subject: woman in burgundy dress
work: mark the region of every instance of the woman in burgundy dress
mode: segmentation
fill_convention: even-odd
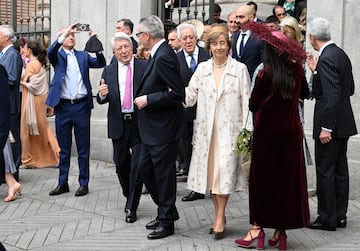
[[[265,234],[263,228],[275,228],[274,236],[269,240],[269,246],[278,246],[280,250],[286,250],[286,229],[302,228],[309,223],[309,212],[306,175],[303,148],[303,136],[298,107],[299,98],[305,98],[309,92],[304,77],[304,71],[302,65],[307,55],[297,42],[290,40],[280,32],[269,30],[261,24],[250,23],[249,27],[256,36],[266,42],[264,50],[264,67],[258,74],[249,104],[251,112],[257,112],[254,125],[252,154],[249,183],[250,221],[252,226],[245,238],[235,240],[238,246],[246,248],[251,247],[253,241],[258,239],[257,248],[263,250]]]

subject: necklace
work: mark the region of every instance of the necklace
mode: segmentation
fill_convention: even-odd
[[[222,68],[226,66],[227,65],[227,61],[226,61],[222,64],[216,64],[213,59],[213,66],[216,68]]]

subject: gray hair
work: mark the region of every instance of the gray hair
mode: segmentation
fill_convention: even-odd
[[[232,11],[228,14],[227,19],[228,19],[231,17],[229,16],[236,15],[236,11]]]
[[[8,25],[0,25],[0,29],[1,29],[4,36],[8,36],[12,43],[14,43],[17,39],[15,35],[14,31],[12,27]]]
[[[197,35],[197,31],[194,25],[187,23],[183,23],[176,27],[178,39],[181,39],[181,32],[186,29],[192,29],[193,32],[195,37],[197,38],[198,37]]]
[[[129,41],[130,45],[133,46],[131,39],[126,33],[122,32],[116,32],[112,38],[111,37],[111,42],[110,40],[112,50],[114,51],[115,42],[125,40]]]
[[[312,35],[318,40],[321,41],[326,41],[324,42],[331,40],[330,23],[329,21],[323,18],[319,17],[317,17],[310,21],[307,25],[307,31],[306,29],[307,34]]]
[[[164,30],[164,26],[161,20],[158,16],[154,15],[152,15],[141,19],[139,23],[139,29],[141,28],[143,32],[148,32],[152,38],[160,38],[160,39],[164,38],[165,33]]]

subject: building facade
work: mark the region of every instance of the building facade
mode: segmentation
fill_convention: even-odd
[[[125,0],[79,0],[75,1],[67,0],[43,0],[39,1],[31,0],[16,1],[12,0],[1,1],[0,9],[1,15],[1,23],[7,22],[11,23],[8,12],[10,7],[9,2],[16,2],[18,8],[22,5],[24,10],[27,5],[31,7],[27,15],[22,20],[17,17],[17,25],[21,24],[22,32],[27,32],[25,24],[34,24],[35,30],[39,30],[37,21],[41,21],[41,27],[51,29],[51,41],[56,40],[57,33],[61,28],[75,22],[88,23],[97,34],[103,44],[107,61],[110,62],[112,55],[110,44],[110,39],[115,31],[116,21],[121,18],[130,18],[136,26],[141,17],[153,14],[162,14],[162,1],[139,0],[130,2]],[[357,25],[360,20],[359,12],[360,6],[355,0],[307,0],[308,7],[307,11],[308,19],[319,16],[326,18],[331,21],[333,40],[346,51],[352,62],[355,81],[355,95],[351,98],[357,125],[360,130],[360,93],[359,89],[360,75],[360,70],[357,66],[360,62],[360,54],[357,44],[357,40],[354,36],[357,32]],[[107,138],[106,119],[107,105],[100,106],[96,105],[92,113],[91,144],[91,158],[112,161],[112,150],[110,142]],[[360,197],[360,189],[358,185],[360,174],[360,157],[358,153],[360,148],[360,135],[349,138],[348,155],[350,174],[350,197]],[[192,1],[189,7],[176,8],[171,11],[175,23],[179,20],[196,18],[200,20],[208,18],[209,6],[209,0]],[[314,101],[305,101],[305,133],[313,154],[312,126],[313,110]],[[222,18],[226,19],[228,13],[248,1],[238,0],[217,0],[216,3],[220,4],[223,10]],[[258,0],[258,16],[265,17],[270,14],[271,7],[276,4],[278,0]],[[91,70],[91,76],[94,96],[98,87],[102,70]],[[87,32],[76,34],[76,49],[83,49],[88,38]],[[315,187],[315,166],[307,166],[309,188]],[[311,46],[307,43],[307,51],[311,52]],[[196,2],[199,6],[193,6]],[[46,20],[50,21],[47,25]]]

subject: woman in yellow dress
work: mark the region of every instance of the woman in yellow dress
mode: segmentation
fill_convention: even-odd
[[[46,106],[45,101],[47,97],[49,87],[46,75],[46,71],[45,67],[47,62],[47,53],[45,48],[40,43],[33,41],[29,41],[25,46],[25,54],[30,60],[26,68],[25,74],[21,83],[23,87],[22,94],[21,119],[20,133],[22,148],[22,154],[21,158],[23,167],[25,168],[34,167],[38,168],[58,166],[59,160],[59,153],[60,149],[57,141],[49,125],[46,115]]]

